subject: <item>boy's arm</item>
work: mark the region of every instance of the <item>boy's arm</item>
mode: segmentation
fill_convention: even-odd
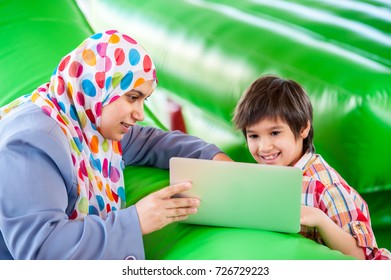
[[[320,234],[324,242],[330,249],[337,250],[343,253],[343,254],[352,256],[358,259],[365,259],[365,255],[363,249],[357,245],[356,239],[351,235],[345,231],[332,221],[324,212],[317,208],[308,206],[302,205],[301,210],[301,224],[310,227],[316,227]]]

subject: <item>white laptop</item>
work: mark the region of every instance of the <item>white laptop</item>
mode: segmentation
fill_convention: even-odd
[[[282,166],[260,165],[261,164],[182,158],[175,157],[170,159],[170,184],[174,184],[187,181],[192,182],[192,189],[179,195],[183,197],[195,197],[201,200],[198,212],[182,222],[203,225],[229,227],[247,228],[290,233],[296,233],[300,231],[300,216],[302,181],[302,172],[299,168]]]

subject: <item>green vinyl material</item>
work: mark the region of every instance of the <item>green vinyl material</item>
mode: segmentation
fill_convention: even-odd
[[[0,65],[1,69],[0,82],[1,87],[0,106],[12,100],[17,96],[32,92],[38,86],[49,81],[51,74],[63,56],[77,46],[83,40],[92,34],[92,30],[74,1],[62,0],[53,1],[37,0],[32,1],[0,1],[0,35],[2,38],[0,57]]]
[[[337,13],[324,10],[311,2],[289,2],[299,10],[311,9],[327,16],[328,21],[321,22],[318,18],[305,18],[299,11],[295,14],[282,7],[276,13],[276,8],[253,1],[200,1],[140,1],[118,0],[114,4],[108,0],[89,1],[92,7],[86,10],[94,29],[114,27],[136,35],[149,51],[157,64],[160,86],[168,90],[178,101],[183,99],[229,124],[233,109],[244,89],[256,78],[262,74],[271,73],[295,79],[304,86],[311,98],[314,108],[315,147],[340,174],[361,193],[391,189],[391,146],[387,144],[391,138],[391,109],[390,57],[391,49],[390,22],[375,15],[357,11],[348,18],[339,17]],[[383,23],[383,28],[379,30],[355,18],[364,15]],[[205,130],[201,127],[189,133],[204,136]],[[381,147],[382,153],[373,152],[373,147]],[[329,28],[337,32],[329,37]],[[223,140],[216,136],[217,145]]]
[[[182,104],[188,132],[215,143],[236,160],[251,161],[240,133],[232,129],[230,121],[232,110],[244,88],[256,77],[267,72],[288,76],[301,82],[310,93],[315,109],[316,147],[344,176],[366,196],[372,214],[375,233],[382,237],[380,245],[391,247],[388,236],[391,232],[391,210],[388,202],[390,186],[390,120],[389,45],[376,41],[352,31],[348,32],[345,27],[307,19],[298,12],[294,13],[251,1],[203,1],[83,0],[78,2],[65,0],[48,1],[42,0],[0,1],[0,34],[3,39],[0,49],[0,105],[31,91],[49,79],[50,75],[62,57],[95,31],[116,28],[133,36],[149,51],[158,68],[159,86],[154,95],[166,94]],[[147,259],[350,259],[341,254],[300,236],[261,231],[174,224],[144,237]],[[128,206],[149,193],[168,185],[168,171],[144,167],[128,167],[124,170]],[[388,21],[353,9],[325,3],[306,3],[307,6],[351,20],[358,19],[387,35],[390,31],[385,26]],[[166,129],[167,104],[152,97],[146,109],[147,119],[142,123]],[[381,147],[381,153],[373,151],[373,147]],[[295,35],[302,34],[296,38],[288,34],[294,31]],[[355,45],[345,49],[353,40]]]

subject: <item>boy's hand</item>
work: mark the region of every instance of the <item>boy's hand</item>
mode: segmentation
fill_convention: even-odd
[[[323,217],[324,219],[325,213],[320,210],[320,209],[313,207],[302,205],[301,208],[300,220],[300,224],[305,226],[312,227],[318,227],[320,224]]]

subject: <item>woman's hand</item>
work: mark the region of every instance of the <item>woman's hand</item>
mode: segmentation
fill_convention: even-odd
[[[138,213],[142,234],[147,234],[160,229],[169,224],[178,221],[186,219],[188,215],[196,213],[200,203],[199,199],[193,198],[172,198],[172,196],[181,192],[189,190],[191,187],[191,183],[187,182],[166,187],[147,196],[142,199],[135,204]]]
[[[228,161],[234,161],[224,153],[220,152],[221,153],[217,153],[212,159],[213,160]]]

